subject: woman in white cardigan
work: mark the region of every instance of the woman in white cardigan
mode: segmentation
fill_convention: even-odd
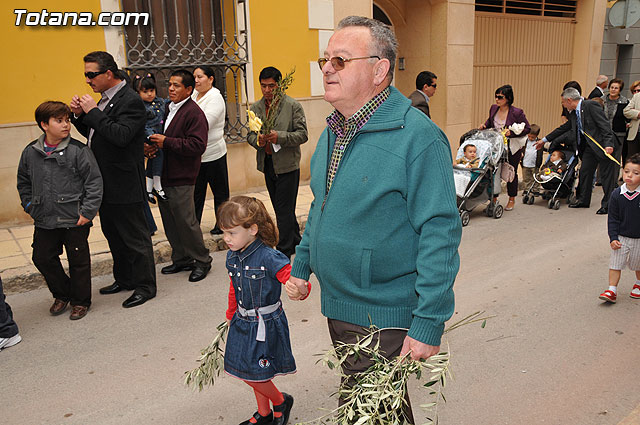
[[[191,98],[198,104],[205,114],[209,125],[207,148],[202,156],[200,170],[194,187],[194,201],[197,220],[201,222],[208,184],[211,188],[214,198],[214,206],[216,214],[219,206],[229,199],[229,188],[227,162],[227,150],[224,138],[225,112],[225,102],[219,90],[213,86],[214,80],[214,72],[210,66],[202,65],[194,69],[195,89]],[[216,223],[210,234],[223,234]]]
[[[628,157],[636,153],[640,152],[640,133],[639,129],[640,123],[640,81],[635,81],[631,86],[630,90],[633,96],[628,105],[624,108],[623,112],[625,117],[630,120],[630,125],[626,141],[627,147],[626,152]]]

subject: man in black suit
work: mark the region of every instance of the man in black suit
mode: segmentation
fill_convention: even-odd
[[[550,142],[549,151],[556,149],[559,137],[569,130],[574,135],[578,145],[573,145],[582,161],[578,190],[578,200],[568,206],[572,208],[588,208],[590,204],[593,180],[596,167],[600,166],[600,173],[604,195],[601,202],[601,207],[596,214],[607,214],[607,207],[610,194],[615,189],[618,177],[619,165],[607,156],[604,152],[619,158],[620,147],[616,137],[612,133],[611,128],[602,108],[598,102],[583,99],[575,88],[568,88],[562,92],[562,104],[570,112],[568,121],[557,128],[539,142],[537,146],[540,150],[546,141]]]
[[[430,98],[434,95],[437,87],[437,77],[433,72],[427,71],[421,71],[416,78],[416,89],[409,97],[412,103],[412,106],[420,110],[430,118],[429,102]]]
[[[95,156],[103,178],[104,188],[103,200],[99,211],[102,230],[108,242],[113,260],[114,284],[99,289],[101,294],[110,294],[133,289],[133,294],[122,303],[125,308],[139,306],[156,295],[156,277],[152,244],[144,214],[143,204],[146,200],[144,185],[143,145],[145,140],[144,129],[146,114],[142,100],[126,83],[112,56],[108,52],[97,51],[87,54],[84,58],[85,79],[95,93],[101,93],[102,97],[98,105],[90,95],[74,96],[70,105],[74,115],[72,121],[80,133],[84,135]]]
[[[604,90],[608,87],[608,77],[605,75],[599,75],[596,80],[596,86],[591,92],[588,97],[588,99],[603,98],[605,94]]]

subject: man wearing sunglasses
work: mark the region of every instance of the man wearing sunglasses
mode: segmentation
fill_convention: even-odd
[[[433,73],[429,71],[421,71],[416,78],[416,90],[408,97],[411,101],[411,106],[415,107],[423,112],[430,118],[429,102],[430,98],[434,95],[437,87],[437,76]]]
[[[314,197],[301,243],[297,248],[290,279],[285,288],[291,299],[299,299],[307,293],[306,282],[313,271],[321,285],[322,313],[328,318],[329,330],[333,342],[352,342],[372,324],[381,329],[380,350],[390,357],[407,354],[414,359],[426,359],[438,352],[445,321],[452,316],[454,306],[453,283],[459,267],[458,248],[461,232],[451,169],[451,150],[446,136],[391,84],[397,51],[397,41],[391,29],[377,20],[352,16],[342,20],[330,40],[324,56],[318,60],[323,74],[325,98],[336,110],[327,118],[328,125],[320,137],[311,162],[311,187]],[[371,366],[367,361],[359,361],[343,371],[350,376]],[[408,423],[414,423],[410,406],[403,412]]]
[[[126,83],[112,56],[103,50],[87,54],[84,58],[85,81],[95,93],[101,93],[102,97],[98,104],[89,94],[73,97],[70,106],[73,113],[72,121],[80,133],[85,137],[95,156],[103,178],[104,195],[99,212],[102,231],[108,242],[113,260],[114,283],[100,289],[100,294],[112,294],[125,290],[134,290],[133,294],[122,303],[125,308],[141,305],[156,295],[156,277],[153,250],[143,208],[146,200],[143,147],[145,139],[144,128],[146,113],[142,99]]]

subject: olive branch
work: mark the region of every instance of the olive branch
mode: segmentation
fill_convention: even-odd
[[[228,325],[226,321],[219,324],[216,328],[218,332],[209,346],[201,350],[201,355],[198,360],[199,366],[190,371],[185,372],[184,384],[189,387],[195,390],[202,391],[205,385],[213,386],[217,377],[218,377],[224,368],[224,351],[222,345],[224,343],[226,334],[228,330]]]

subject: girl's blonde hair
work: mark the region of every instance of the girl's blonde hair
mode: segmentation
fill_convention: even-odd
[[[275,248],[278,242],[278,230],[262,202],[253,197],[241,196],[234,196],[219,207],[217,216],[218,224],[221,229],[230,229],[237,226],[241,226],[245,228],[250,228],[255,223],[258,228],[258,232],[257,236],[267,245]]]

